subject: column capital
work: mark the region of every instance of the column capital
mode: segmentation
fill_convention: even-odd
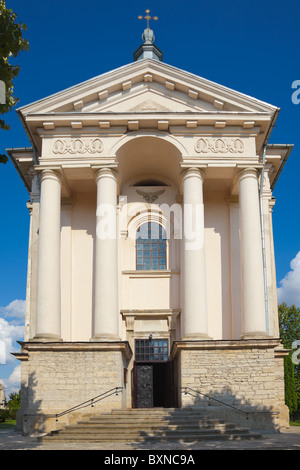
[[[193,167],[189,167],[187,168],[183,168],[181,173],[180,176],[181,184],[186,180],[189,178],[194,177],[201,179],[202,183],[205,177],[205,168]]]
[[[244,168],[237,168],[237,171],[235,177],[238,182],[243,178],[246,177],[253,177],[257,179],[258,179],[259,175],[259,170],[255,167],[246,167]]]
[[[94,165],[91,165],[91,169],[93,170],[95,177],[96,181],[98,177],[104,174],[109,174],[109,173],[113,175],[118,175],[118,163],[110,163],[106,162],[106,163]]]
[[[119,176],[118,173],[115,168],[107,167],[103,167],[95,169],[95,176],[96,182],[97,182],[99,178],[106,176],[110,176],[114,178],[117,182],[119,180]]]
[[[61,185],[63,177],[61,170],[59,169],[43,168],[45,169],[40,168],[42,169],[39,169],[39,174],[40,182],[44,181],[46,179],[52,179],[58,181]]]

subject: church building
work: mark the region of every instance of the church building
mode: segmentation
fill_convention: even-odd
[[[154,43],[154,35],[148,24],[143,35],[143,44],[135,51],[133,62],[16,110],[30,142],[30,147],[8,149],[8,153],[28,191],[30,220],[25,332],[20,351],[14,355],[21,361],[22,403],[17,425],[26,432],[51,430],[85,414],[117,409],[202,407],[218,414],[231,407],[233,420],[238,409],[249,413],[258,428],[270,423],[278,427],[288,424],[288,412],[284,398],[284,351],[279,338],[272,218],[274,203],[272,192],[291,150],[291,145],[268,143],[279,112],[277,107],[162,62],[163,54]],[[91,401],[92,406],[77,406]],[[72,409],[57,420],[57,416]]]

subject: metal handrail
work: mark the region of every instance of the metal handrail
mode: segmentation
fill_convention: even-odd
[[[242,414],[246,415],[246,419],[248,420],[248,412],[242,410],[227,403],[217,399],[211,396],[205,394],[197,390],[195,390],[189,387],[181,387],[182,390],[184,390],[184,393],[196,397],[190,391],[201,395],[204,396],[209,399],[215,401],[231,408],[238,412],[242,413]]]
[[[115,394],[118,395],[123,389],[123,387],[115,387],[105,392],[75,406],[59,413],[52,415],[47,415],[50,417],[55,417],[58,422],[58,418],[64,415],[77,410],[83,408],[90,406],[93,407],[95,403]]]

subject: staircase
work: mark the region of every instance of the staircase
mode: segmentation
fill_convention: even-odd
[[[200,410],[189,408],[180,409],[176,408],[140,408],[138,409],[122,409],[96,415],[67,426],[63,429],[54,431],[40,439],[44,441],[54,441],[77,442],[81,441],[96,442],[117,442],[158,441],[162,442],[171,441],[178,441],[185,442],[207,440],[228,440],[259,439],[261,435],[225,422],[221,419],[209,418]]]

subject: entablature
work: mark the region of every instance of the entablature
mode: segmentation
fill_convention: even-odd
[[[190,121],[186,121],[186,125],[172,125],[166,130],[159,128],[159,121],[152,127],[139,128],[138,121],[128,121],[126,126],[109,127],[108,129],[99,129],[91,126],[78,129],[74,127],[64,127],[49,129],[49,121],[46,127],[36,129],[41,142],[40,151],[41,158],[55,157],[62,160],[82,157],[87,160],[105,156],[110,158],[114,156],[117,148],[125,143],[126,139],[139,138],[151,136],[167,140],[171,138],[174,144],[178,143],[179,150],[183,158],[214,159],[220,159],[230,156],[249,157],[253,158],[257,153],[257,141],[260,137],[260,127],[227,126],[223,128],[207,125],[198,125],[193,128],[189,127]],[[127,126],[131,126],[131,131]]]
[[[267,130],[270,126],[271,118],[267,113],[254,114],[250,113],[177,113],[153,113],[100,113],[80,114],[73,113],[49,115],[27,115],[25,119],[33,140],[41,154],[43,139],[52,136],[94,135],[100,139],[108,139],[133,132],[151,130],[163,131],[175,136],[200,136],[207,134],[218,134],[251,135],[255,136],[256,153],[260,152]]]

